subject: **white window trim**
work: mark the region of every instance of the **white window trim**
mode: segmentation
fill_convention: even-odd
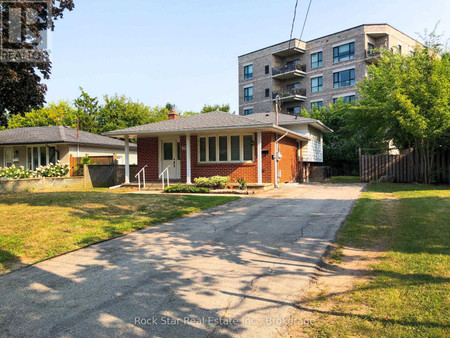
[[[244,68],[248,66],[253,65],[253,62],[248,62],[250,63],[246,63],[241,66]]]
[[[55,148],[55,150],[56,162],[58,161],[57,156],[58,152],[58,147],[55,145],[35,144],[37,145],[32,145],[26,146],[26,154],[25,152],[26,160],[26,169],[35,170],[40,167],[44,165],[44,166],[50,164],[49,149],[51,147]],[[46,151],[46,164],[41,164],[40,149],[41,147],[45,147]],[[34,148],[38,148],[38,166],[36,169],[34,166],[33,158],[34,152]],[[28,158],[28,150],[31,149],[31,167],[30,169]]]
[[[7,167],[6,160],[6,152],[10,150],[12,150],[13,154],[13,159],[12,164],[14,164],[14,147],[4,147],[3,150],[3,160],[2,164],[3,167]]]
[[[238,163],[236,164],[255,163],[255,151],[254,146],[255,138],[254,133],[250,133],[236,134],[230,133],[232,134],[225,134],[203,135],[197,135],[197,164],[215,164]],[[240,156],[240,160],[231,160],[231,136],[239,136],[240,144],[240,150],[239,148]],[[244,144],[243,140],[244,136],[252,136],[252,160],[243,161],[244,155]],[[220,161],[219,158],[220,153],[219,149],[219,137],[224,137],[225,135],[227,138],[227,161]],[[215,137],[216,139],[216,161],[209,161],[209,145],[208,138]],[[206,141],[206,161],[200,161],[200,139],[205,137]]]
[[[253,83],[251,84],[246,85],[242,88],[244,89],[248,88],[253,87]]]

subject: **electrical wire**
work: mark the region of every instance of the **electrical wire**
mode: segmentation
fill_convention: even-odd
[[[296,18],[297,9],[298,5],[298,0],[296,0],[296,2],[294,10],[294,14],[292,24],[290,36],[289,43],[289,49],[290,47],[292,38],[295,24]]]
[[[310,0],[309,3],[307,11],[304,22],[301,33],[300,38],[301,41],[303,34],[307,20],[309,13],[312,1],[313,0]]]

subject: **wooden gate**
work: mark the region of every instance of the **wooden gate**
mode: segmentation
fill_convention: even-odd
[[[110,156],[89,156],[89,158],[92,164],[103,165],[111,165],[114,163],[115,157],[114,155]],[[78,167],[78,165],[81,161],[83,157],[74,157],[70,154],[70,175],[71,177],[75,176],[79,176]]]

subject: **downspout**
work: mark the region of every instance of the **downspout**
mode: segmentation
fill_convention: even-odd
[[[278,161],[282,160],[281,159],[279,152],[279,148],[278,145],[279,141],[280,141],[288,135],[288,132],[286,132],[286,133],[275,141],[275,187],[278,188],[279,188],[279,184],[278,165]]]

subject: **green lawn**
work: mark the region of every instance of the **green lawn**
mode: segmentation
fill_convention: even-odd
[[[360,177],[358,176],[334,176],[330,179],[326,181],[329,183],[333,183],[335,184],[342,183],[360,183]]]
[[[22,264],[28,264],[85,246],[96,242],[115,237],[158,223],[177,218],[190,213],[206,209],[239,198],[220,196],[183,196],[120,194],[107,191],[95,190],[93,191],[71,191],[24,193],[9,195],[0,195],[0,272],[17,267]]]
[[[350,292],[322,295],[321,300],[327,299],[333,307],[326,311],[317,312],[319,316],[313,328],[305,329],[304,333],[311,336],[328,337],[366,336],[373,337],[449,337],[450,302],[450,187],[440,187],[392,184],[372,184],[360,199],[343,227],[337,241],[338,245],[365,250],[382,251],[381,260],[368,268],[368,281],[357,284]],[[308,305],[314,307],[314,300]]]

